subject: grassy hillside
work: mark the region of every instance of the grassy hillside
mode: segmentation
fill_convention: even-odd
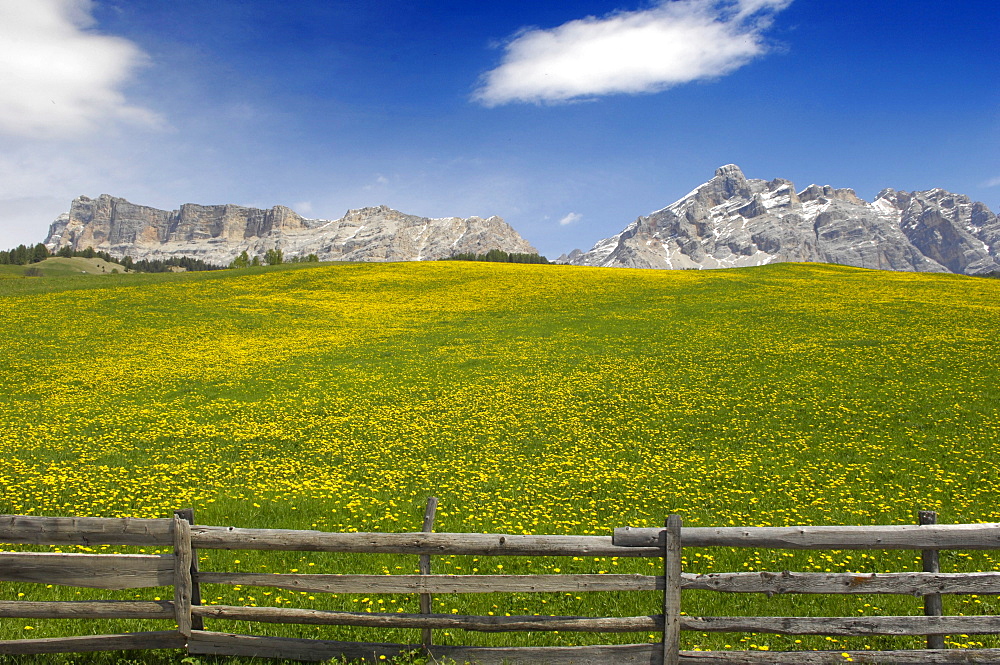
[[[687,525],[912,524],[918,507],[939,510],[943,521],[1000,521],[1000,385],[1000,281],[948,275],[886,273],[829,265],[787,264],[731,271],[645,271],[447,262],[313,266],[177,275],[119,275],[90,281],[6,280],[0,283],[0,363],[5,369],[0,405],[0,513],[165,516],[175,507],[194,506],[199,523],[337,530],[417,531],[426,496],[441,497],[437,531],[608,534],[616,525],[657,526],[668,512],[681,513]],[[687,551],[686,570],[907,570],[916,567],[913,553],[822,553]],[[692,615],[920,613],[915,598],[716,598],[704,594],[685,597]],[[580,614],[656,613],[657,594],[550,596],[441,597],[439,611]],[[411,572],[417,559],[212,552],[204,565],[218,570],[362,572]],[[551,559],[526,561],[435,558],[436,572],[647,572],[658,566],[648,562]],[[911,641],[685,634],[687,647],[837,648],[917,644]],[[564,644],[651,639],[649,635],[469,635],[436,631],[444,642]],[[417,632],[275,627],[254,629],[271,634],[410,641]],[[416,598],[309,598],[295,594],[294,607],[416,608]],[[288,592],[213,588],[205,593],[211,602],[288,604]],[[996,568],[1000,555],[948,553],[944,571]],[[0,629],[0,639],[84,629],[44,620],[25,628],[7,621]],[[945,612],[1000,613],[996,599],[947,598]],[[55,591],[3,583],[0,593],[48,600]],[[136,629],[126,622],[106,622],[108,630]]]
[[[0,279],[7,277],[64,277],[74,275],[108,275],[115,271],[119,273],[125,273],[126,269],[122,265],[105,261],[99,258],[88,259],[81,257],[51,257],[40,262],[27,265],[0,265]]]

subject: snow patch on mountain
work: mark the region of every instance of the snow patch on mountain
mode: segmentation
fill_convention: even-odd
[[[714,177],[677,201],[629,224],[620,234],[598,241],[587,253],[577,250],[558,259],[567,264],[596,266],[675,269],[740,267],[787,261],[819,261],[876,269],[977,274],[1000,270],[1000,221],[985,205],[938,188],[922,192],[883,190],[873,203],[859,198],[853,189],[813,184],[797,192],[792,181],[747,179],[739,167],[731,163],[717,169]]]

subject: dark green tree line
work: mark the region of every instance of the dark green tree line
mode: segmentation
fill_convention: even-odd
[[[0,251],[0,264],[7,265],[26,265],[42,261],[49,257],[50,253],[44,244],[39,243],[31,247],[22,244],[10,250],[4,251]]]
[[[533,264],[550,264],[547,258],[536,253],[510,253],[497,249],[492,249],[484,254],[466,253],[457,253],[443,260],[475,261],[488,262],[516,263]]]

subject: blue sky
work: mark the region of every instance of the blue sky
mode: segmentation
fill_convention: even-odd
[[[669,204],[705,180],[722,164],[738,163],[749,177],[853,187],[869,201],[884,187],[913,190],[941,187],[967,195],[1000,211],[1000,4],[995,0],[951,2],[920,0],[840,0],[508,1],[500,3],[417,0],[270,2],[254,0],[0,0],[0,248],[44,239],[48,223],[78,195],[110,194],[170,210],[185,202],[287,205],[309,217],[338,218],[349,208],[382,204],[423,216],[501,215],[549,258],[618,232],[634,218]]]

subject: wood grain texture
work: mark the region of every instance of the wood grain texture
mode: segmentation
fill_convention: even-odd
[[[50,517],[7,515],[0,515],[0,543],[21,544],[61,544],[92,545],[96,544],[164,546],[171,545],[171,521],[165,519],[67,517]]]
[[[964,650],[955,649],[938,651],[918,650],[883,651],[851,651],[735,652],[714,651],[706,652],[681,652],[681,665],[843,665],[848,662],[885,665],[957,665],[961,664],[994,665],[1000,662],[1000,649]],[[844,657],[845,652],[851,661]]]
[[[294,530],[258,529],[194,525],[192,529],[192,542],[195,547],[209,549],[236,549],[416,554],[449,555],[611,556],[628,557],[662,557],[662,547],[648,547],[642,548],[613,546],[611,537],[589,536],[480,534],[474,533],[342,533]]]
[[[103,635],[95,635],[22,640],[0,641],[0,654],[6,655],[21,654],[70,653],[129,650],[156,649],[184,649],[186,639],[176,631],[147,632]]]
[[[878,635],[910,635],[987,634],[1000,632],[1000,616],[872,616],[868,617],[682,617],[682,630],[709,632],[746,632],[800,635],[814,634],[819,635],[857,636]]]
[[[941,616],[943,612],[943,601],[940,593],[924,594],[924,615],[929,616]],[[927,573],[940,573],[939,554],[938,550],[921,550],[922,570]],[[937,513],[933,511],[918,511],[918,523],[923,526],[937,524]],[[944,636],[940,635],[927,635],[927,649],[945,649]]]
[[[424,533],[432,533],[439,499],[435,497],[430,497],[427,502],[422,527]],[[431,615],[432,599],[432,593],[425,592],[420,594],[419,603],[420,614]],[[419,557],[419,574],[423,576],[431,576],[431,555],[422,553]],[[423,628],[421,634],[421,644],[423,649],[428,650],[434,640],[431,628]]]
[[[196,549],[192,548],[191,553],[191,567],[190,571],[192,582],[191,604],[194,606],[202,605],[199,578],[199,557]],[[194,512],[193,508],[174,510],[175,516],[185,520],[190,525],[194,525]],[[199,616],[192,618],[192,630],[204,630],[203,621]]]
[[[193,584],[191,572],[193,553],[191,543],[190,524],[183,518],[176,516],[173,519],[174,541],[174,597],[175,613],[179,632],[186,637],[190,636],[192,629],[192,602]]]
[[[662,619],[663,629],[663,665],[679,665],[681,620],[681,605],[682,551],[681,539],[682,519],[677,515],[670,515],[665,522],[663,564],[664,562],[664,611]]]
[[[784,571],[780,573],[771,572],[719,573],[701,575],[683,574],[682,589],[713,590],[723,592],[778,594],[791,593],[814,594],[866,594],[870,593],[920,596],[929,593],[956,594],[1000,594],[1000,572],[972,573],[924,573],[920,572],[892,573],[806,573]]]
[[[36,583],[117,590],[171,585],[173,581],[174,566],[173,557],[169,555],[144,555],[8,552],[2,552],[0,556],[0,581]]]
[[[363,659],[370,663],[378,663],[383,655],[387,660],[400,653],[414,650],[418,645],[375,643],[356,643],[196,632],[192,637],[189,648],[192,654],[279,658],[316,662],[342,656],[350,660]],[[431,656],[435,658],[490,665],[662,665],[662,650],[660,644],[634,644],[630,645],[567,647],[463,647],[433,646]],[[840,651],[750,652],[736,651],[681,651],[679,665],[840,665],[849,662]],[[1000,649],[970,650],[852,651],[846,652],[854,663],[896,665],[994,665],[1000,661]]]
[[[310,574],[224,573],[207,571],[200,571],[199,578],[202,583],[270,587],[318,593],[424,593],[451,594],[513,592],[566,592],[655,590],[663,588],[662,577],[656,576],[606,574],[552,575],[346,575]],[[1000,572],[996,577],[1000,583]]]
[[[664,589],[662,576],[606,574],[549,575],[364,575],[234,573],[203,571],[198,576],[202,583],[269,587],[317,593],[420,593],[453,594],[513,592],[651,591]],[[762,572],[696,574],[682,573],[681,586],[683,590],[706,590],[735,593],[789,594],[888,594],[920,596],[929,593],[956,594],[1000,594],[1000,572],[970,573],[805,573],[785,572]]]
[[[142,619],[174,619],[174,603],[170,601],[0,601],[0,618],[60,618],[93,619],[129,618]]]
[[[446,614],[426,614],[342,612],[280,607],[254,607],[211,605],[193,608],[195,614],[206,618],[277,623],[320,625],[343,625],[392,628],[444,628],[488,632],[532,631],[565,631],[613,633],[662,630],[662,616],[610,617],[537,616],[473,616]]]
[[[786,549],[960,549],[1000,549],[1000,523],[982,524],[837,526],[749,527],[687,527],[682,530],[683,547],[702,547],[717,546]],[[662,546],[664,529],[624,527],[614,530],[613,544],[623,547],[641,547]]]
[[[662,665],[662,646],[658,644],[636,644],[634,645],[608,645],[564,647],[458,647],[434,648],[433,655],[438,658],[448,658],[460,663],[470,662],[482,665],[606,665]]]
[[[630,632],[663,630],[663,615],[624,617],[516,616],[474,616],[443,614],[366,613],[338,612],[291,608],[219,606],[193,608],[194,613],[204,617],[274,623],[291,623],[406,628],[451,628],[487,632],[523,631],[549,631]],[[1000,616],[946,616],[940,617],[906,616],[840,617],[679,617],[679,629],[686,631],[715,632],[747,632],[798,635],[907,635],[988,634],[1000,632]]]
[[[314,662],[342,656],[349,660],[363,659],[369,662],[381,662],[380,657],[391,658],[403,652],[415,650],[419,645],[375,643],[357,643],[238,635],[222,633],[196,632],[192,636],[189,648],[192,654],[222,654],[249,657],[283,658]],[[627,665],[662,665],[659,644],[572,647],[476,647],[432,646],[430,655],[436,659],[452,659],[460,663],[471,662],[481,665],[539,665],[578,665],[604,663]]]

